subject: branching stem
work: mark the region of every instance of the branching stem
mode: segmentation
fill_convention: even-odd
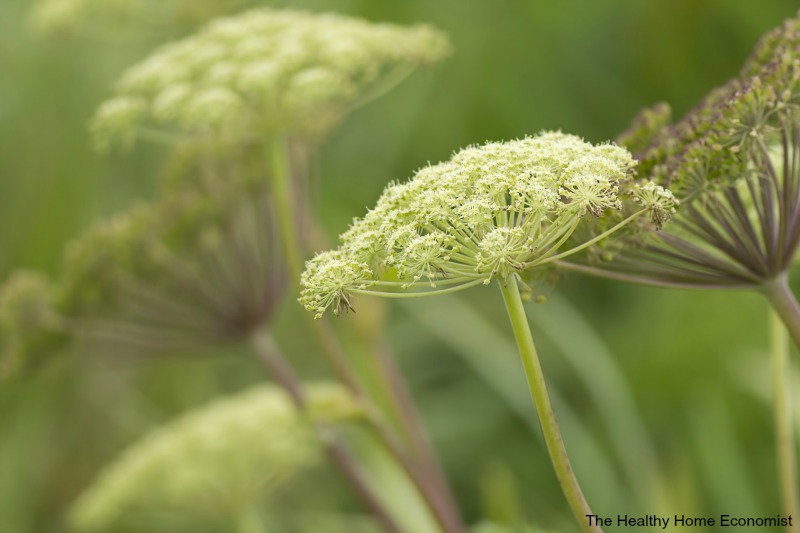
[[[444,533],[464,533],[466,529],[462,522],[454,501],[450,498],[447,486],[440,483],[438,478],[406,452],[390,427],[383,419],[382,414],[372,409],[368,418],[380,441],[415,486]],[[273,189],[283,248],[293,285],[298,287],[302,268],[302,238],[297,232],[292,210],[296,204],[291,185],[291,171],[288,158],[288,150],[285,139],[272,140],[270,157]],[[310,313],[305,313],[318,344],[338,378],[356,398],[367,401],[367,395],[358,381],[338,338],[329,323],[324,320],[314,320]],[[461,285],[444,291],[465,288]]]
[[[781,319],[792,338],[796,346],[800,349],[800,305],[789,287],[788,281],[786,273],[783,273],[770,282],[766,282],[760,287],[761,291],[767,298],[771,306]]]
[[[333,428],[317,422],[315,428],[333,464],[343,475],[386,533],[403,533],[401,529],[362,474],[356,461],[338,438]],[[302,412],[306,408],[307,402],[302,384],[270,335],[264,331],[256,331],[251,338],[251,347],[259,359],[263,363],[274,380],[287,392],[296,408]]]

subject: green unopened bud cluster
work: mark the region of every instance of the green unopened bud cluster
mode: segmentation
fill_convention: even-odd
[[[144,130],[151,128],[184,134],[249,139],[278,131],[317,135],[327,130],[383,79],[395,73],[406,73],[417,66],[434,62],[449,54],[450,46],[445,34],[427,26],[404,27],[388,24],[376,24],[335,14],[315,14],[290,10],[258,9],[233,17],[216,20],[194,36],[165,46],[127,72],[118,84],[115,97],[100,108],[93,122],[93,128],[99,145],[105,146],[114,141],[132,142]]]
[[[374,208],[341,236],[342,244],[339,250],[322,253],[309,262],[302,278],[302,304],[318,316],[331,306],[336,314],[350,307],[350,294],[362,292],[379,293],[381,287],[398,290],[423,288],[433,292],[484,283],[554,261],[570,252],[562,249],[581,223],[619,210],[632,199],[640,213],[650,212],[654,221],[668,220],[676,202],[669,191],[652,184],[634,184],[632,177],[635,162],[625,149],[609,144],[595,146],[572,135],[547,132],[534,137],[470,147],[455,154],[449,161],[423,168],[408,182],[389,185]]]
[[[669,105],[661,103],[640,113],[630,128],[616,140],[629,148],[640,161],[640,174],[651,176],[659,183],[670,187],[683,200],[691,200],[706,192],[718,191],[742,178],[767,173],[764,164],[771,148],[780,144],[780,136],[786,127],[797,120],[800,103],[800,18],[794,18],[766,34],[759,42],[742,68],[739,76],[710,92],[699,104],[677,123],[671,125]]]
[[[786,272],[795,256],[800,239],[797,162],[800,148],[797,141],[800,130],[800,17],[796,17],[765,35],[757,44],[738,75],[722,86],[712,90],[699,104],[676,123],[671,124],[669,106],[659,104],[640,113],[632,127],[617,139],[632,150],[639,161],[638,175],[671,189],[684,205],[678,222],[662,233],[637,234],[608,258],[620,258],[610,267],[643,282],[710,288],[727,288],[759,285]]]
[[[225,519],[276,490],[304,470],[318,462],[321,448],[312,426],[313,421],[331,423],[356,419],[362,415],[361,408],[341,387],[320,383],[307,386],[309,413],[299,413],[284,392],[271,386],[260,386],[196,410],[155,431],[135,444],[101,474],[98,480],[79,499],[69,515],[76,530],[89,532],[115,530],[122,524],[138,524],[144,530],[149,530],[160,521],[172,519],[187,522]]]
[[[274,228],[264,223],[272,214],[265,181],[244,164],[218,171],[188,167],[170,181],[156,200],[99,221],[67,246],[60,272],[52,281],[25,271],[8,279],[0,287],[0,377],[12,377],[35,367],[79,337],[90,342],[83,347],[135,356],[193,353],[244,339],[253,329],[267,326],[285,290],[285,269],[281,260]]]

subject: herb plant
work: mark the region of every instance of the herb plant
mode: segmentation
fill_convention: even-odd
[[[389,185],[372,211],[357,220],[343,236],[340,249],[320,254],[310,261],[302,278],[303,292],[300,302],[319,319],[329,307],[336,315],[351,309],[354,295],[408,298],[450,293],[497,280],[508,312],[552,462],[566,498],[576,518],[586,532],[599,530],[589,526],[585,516],[592,514],[573,473],[550,402],[540,364],[522,302],[520,287],[521,275],[539,270],[614,234],[641,216],[659,223],[669,218],[675,206],[671,192],[651,183],[634,182],[631,174],[635,164],[628,151],[610,144],[595,147],[574,136],[557,133],[543,133],[533,138],[468,148],[455,154],[449,161],[421,169],[409,182]],[[578,243],[570,240],[577,228],[605,215],[606,211],[621,211],[624,219],[593,239]]]
[[[788,283],[789,272],[795,260],[800,239],[800,70],[800,19],[794,18],[763,36],[743,66],[738,76],[710,93],[682,119],[672,125],[669,105],[661,103],[643,111],[617,140],[635,152],[640,175],[673,190],[681,205],[674,222],[662,232],[646,227],[613,242],[603,242],[580,263],[562,262],[560,268],[641,284],[663,287],[712,290],[747,289],[764,295],[775,314],[800,348],[800,306]],[[787,351],[774,339],[772,345],[778,463],[784,514],[797,516],[800,512],[791,405],[792,392],[787,383]]]

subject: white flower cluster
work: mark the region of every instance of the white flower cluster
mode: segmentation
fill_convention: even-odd
[[[421,169],[411,181],[389,185],[376,205],[363,219],[357,219],[341,238],[342,246],[336,251],[323,253],[308,262],[302,281],[301,303],[319,317],[331,306],[336,314],[351,307],[350,294],[362,292],[388,296],[419,293],[402,292],[424,278],[427,283],[421,290],[453,291],[538,266],[549,263],[591,244],[570,242],[574,248],[561,250],[587,215],[599,217],[622,208],[621,186],[639,198],[636,215],[671,207],[669,193],[656,186],[631,187],[634,161],[625,149],[610,144],[594,146],[575,136],[547,131],[535,137],[471,147],[458,152],[449,161]]]
[[[118,138],[130,142],[144,129],[153,128],[186,134],[206,134],[242,138],[256,138],[275,132],[323,133],[383,82],[389,82],[419,66],[438,61],[449,53],[450,45],[444,34],[428,26],[403,27],[389,24],[376,24],[339,15],[263,8],[252,10],[238,16],[217,20],[195,35],[163,47],[143,62],[131,68],[118,84],[116,96],[101,106],[92,125],[98,142],[102,146]]]
[[[339,386],[319,383],[307,386],[309,413],[305,416],[296,410],[284,392],[272,386],[260,386],[199,409],[156,431],[135,444],[120,458],[103,472],[94,485],[82,495],[72,509],[71,522],[78,531],[108,531],[117,529],[116,525],[138,520],[157,520],[174,513],[186,519],[223,519],[277,488],[299,472],[318,462],[320,445],[308,420],[340,421],[360,416],[361,412],[356,402]]]

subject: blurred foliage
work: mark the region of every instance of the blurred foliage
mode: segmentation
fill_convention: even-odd
[[[259,386],[196,409],[146,436],[103,471],[95,484],[83,493],[70,514],[70,521],[78,531],[128,531],[156,530],[228,531],[232,525],[253,513],[259,515],[259,508],[301,472],[321,460],[320,446],[307,419],[295,409],[286,393],[274,386]],[[338,422],[359,417],[359,408],[343,388],[335,385],[318,383],[309,385],[309,419],[321,422]]]
[[[326,145],[318,161],[317,203],[330,238],[340,233],[377,198],[387,181],[405,178],[424,163],[445,160],[459,146],[560,128],[598,142],[617,135],[641,107],[666,99],[679,117],[710,89],[734,75],[758,36],[795,12],[795,1],[677,0],[672,2],[503,0],[378,2],[363,0],[295,0],[292,7],[335,11],[379,21],[433,24],[449,32],[456,52],[442,67],[415,75],[388,95],[350,117]],[[766,365],[765,305],[755,296],[736,293],[692,293],[658,290],[567,276],[550,295],[571,302],[570,309],[548,304],[530,309],[543,360],[576,469],[598,514],[777,513],[770,409],[751,393],[764,387],[757,371],[743,387],[742,365]],[[113,43],[38,34],[32,29],[30,0],[3,0],[0,9],[0,209],[0,278],[21,267],[54,273],[66,242],[99,218],[150,196],[163,161],[158,150],[142,147],[124,156],[100,156],[91,150],[87,124],[96,106],[111,94],[110,84],[131,64],[149,54],[158,38]],[[106,462],[147,430],[211,398],[259,381],[255,364],[232,356],[146,362],[108,355],[99,364],[75,356],[37,378],[0,387],[0,531],[14,533],[64,531],[64,511]],[[498,482],[497,464],[512,468],[518,508],[527,520],[543,527],[572,531],[568,514],[538,434],[516,406],[512,385],[486,379],[448,337],[478,326],[455,321],[464,313],[431,312],[428,301],[393,307],[389,334],[467,518],[473,524],[487,516],[485,487]],[[612,433],[641,424],[652,442],[652,473],[633,486]],[[499,294],[488,288],[443,301],[469,310],[483,328],[511,340]],[[309,378],[324,373],[307,339],[294,334],[300,306],[287,305],[276,331],[290,353],[307,354],[297,365]],[[339,481],[323,471],[316,474],[303,503],[350,513],[357,506]],[[488,345],[481,364],[500,368],[498,376],[519,376],[516,360],[502,357],[503,347]],[[596,335],[578,349],[582,359],[568,356],[570,341],[587,331]],[[621,384],[598,397],[592,386],[601,388],[610,368]],[[322,505],[312,494],[332,495]]]

